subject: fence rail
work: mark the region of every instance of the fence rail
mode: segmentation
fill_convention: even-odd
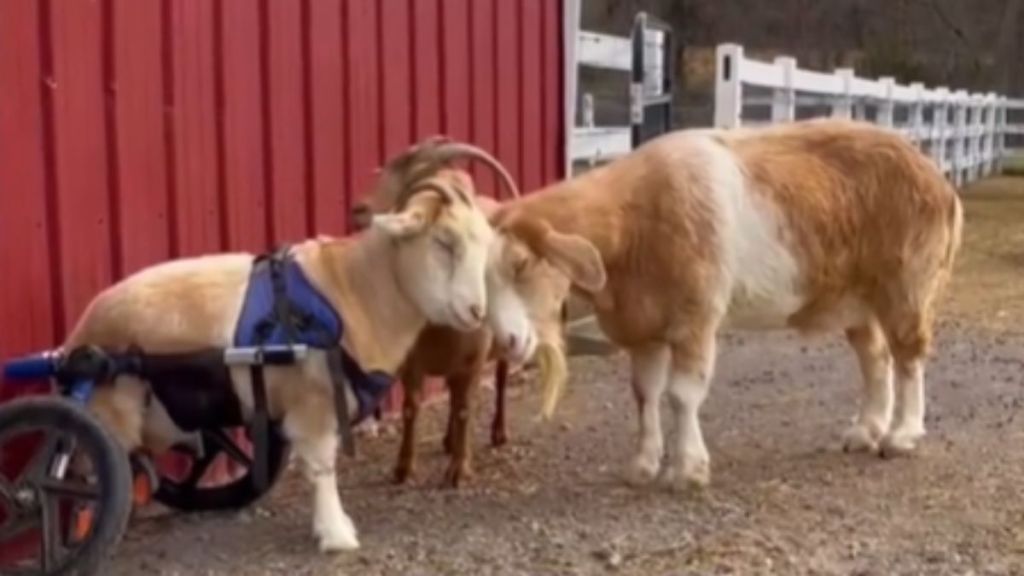
[[[942,87],[930,89],[919,83],[901,85],[892,78],[867,79],[858,77],[852,69],[845,68],[829,73],[799,69],[794,58],[784,56],[765,62],[745,57],[743,47],[735,44],[722,44],[717,47],[714,124],[718,127],[729,128],[765,122],[744,118],[748,107],[768,107],[767,122],[774,123],[796,120],[801,107],[827,107],[832,116],[868,120],[898,129],[925,150],[958,186],[991,174],[998,169],[1002,160],[1015,153],[1024,152],[1024,100],[1015,100],[992,93],[974,93]],[[767,89],[767,97],[744,88]],[[1010,147],[1015,141],[1020,148]]]
[[[566,150],[567,174],[573,173],[574,163],[578,161],[594,164],[626,154],[645,140],[671,129],[672,105],[672,38],[670,28],[642,11],[636,14],[630,36],[622,37],[579,29],[580,1],[566,1],[566,51],[567,133]],[[623,97],[628,98],[630,114],[629,125],[596,126],[593,96],[587,92],[578,98],[578,73],[580,67],[628,74],[628,83],[623,83]],[[576,124],[576,109],[581,111],[582,123]]]

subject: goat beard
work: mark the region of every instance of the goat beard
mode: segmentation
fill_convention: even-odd
[[[560,345],[541,341],[535,353],[535,361],[537,365],[542,386],[543,397],[541,415],[545,419],[551,419],[556,407],[564,392],[568,378],[568,370],[566,354]]]

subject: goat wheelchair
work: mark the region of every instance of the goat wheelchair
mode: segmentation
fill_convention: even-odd
[[[0,550],[18,550],[11,559],[0,553],[0,573],[5,575],[93,576],[116,548],[126,528],[135,503],[147,501],[147,495],[168,507],[183,511],[211,511],[245,507],[261,497],[276,482],[287,461],[287,444],[277,425],[256,419],[247,426],[240,410],[226,409],[217,397],[200,396],[198,402],[207,405],[212,418],[196,420],[192,435],[198,441],[173,447],[171,456],[184,471],[162,470],[142,453],[129,454],[85,407],[98,387],[111,385],[116,376],[136,376],[148,382],[175,382],[189,394],[203,394],[204,383],[230,378],[228,368],[242,365],[258,372],[264,366],[293,364],[307,357],[308,347],[302,344],[220,348],[180,354],[148,354],[141,351],[114,352],[91,346],[49,351],[5,362],[3,374],[6,387],[48,381],[54,394],[22,396],[0,405]],[[234,472],[217,485],[204,478],[218,461]]]

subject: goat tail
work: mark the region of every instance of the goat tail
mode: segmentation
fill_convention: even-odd
[[[557,405],[564,392],[568,378],[568,367],[565,353],[560,346],[549,343],[541,342],[537,349],[536,355],[543,394],[541,414],[542,418],[548,420],[552,418]]]

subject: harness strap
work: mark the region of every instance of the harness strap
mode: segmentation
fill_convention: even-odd
[[[285,244],[269,255],[263,255],[257,259],[255,266],[264,265],[268,266],[273,296],[272,312],[257,326],[258,339],[261,344],[271,337],[275,326],[280,326],[284,331],[288,341],[293,342],[298,338],[291,311],[291,303],[287,296],[287,289],[283,272],[283,267],[290,247]],[[254,451],[253,466],[253,485],[258,492],[265,491],[269,482],[269,413],[263,364],[259,363],[250,367],[254,407],[252,427],[250,433]]]
[[[355,452],[355,446],[349,414],[349,409],[346,388],[352,388],[343,367],[343,357],[341,347],[337,346],[327,350],[327,360],[332,382],[335,402],[335,408],[339,431],[342,439],[342,447],[346,455],[354,458]]]
[[[328,329],[311,317],[308,312],[295,307],[287,292],[285,272],[290,246],[284,245],[269,255],[261,256],[259,264],[268,265],[273,297],[271,312],[258,326],[258,340],[262,342],[268,339],[278,325],[283,330],[286,341],[298,342],[300,331],[311,331],[320,332],[326,341],[332,339]],[[327,349],[327,360],[334,391],[336,416],[345,454],[355,456],[355,446],[346,391],[352,385],[344,369],[344,353],[339,343]],[[259,477],[257,469],[266,469],[267,463],[265,456],[269,431],[269,418],[267,414],[265,385],[261,366],[253,366],[254,421],[252,430],[255,452],[254,477]]]
[[[287,244],[274,252],[269,261],[271,285],[273,292],[273,309],[272,316],[283,329],[289,342],[294,342],[299,338],[295,321],[295,312],[288,297],[283,269],[289,248]]]
[[[269,453],[269,417],[263,368],[263,364],[254,364],[250,369],[254,408],[251,436],[254,452],[254,457],[252,466],[254,487],[258,493],[265,492],[269,482],[269,467],[268,463]]]

